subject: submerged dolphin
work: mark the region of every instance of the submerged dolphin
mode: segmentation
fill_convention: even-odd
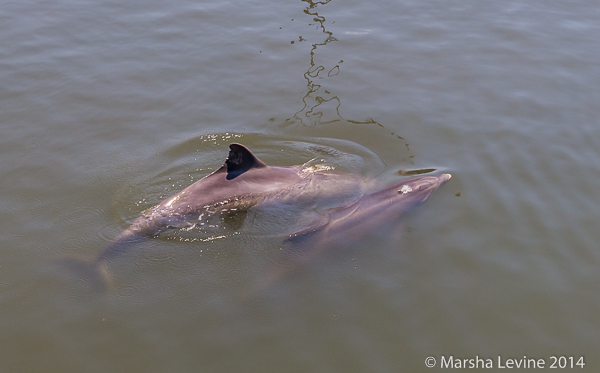
[[[378,227],[385,226],[416,206],[426,201],[434,191],[451,178],[450,174],[445,173],[438,176],[421,176],[404,180],[379,191],[366,195],[351,205],[335,208],[307,228],[291,234],[287,241],[295,245],[310,247],[311,252],[315,253],[333,246],[343,246],[372,232]]]
[[[325,252],[349,246],[371,234],[379,228],[386,227],[395,222],[405,213],[424,202],[430,197],[432,193],[451,178],[450,174],[445,173],[435,176],[421,176],[403,180],[376,192],[365,195],[356,202],[348,205],[332,209],[327,213],[318,218],[313,224],[302,230],[291,234],[286,240],[290,247],[286,252],[289,260],[284,260],[284,265],[278,267],[256,282],[244,296],[244,299],[263,290],[276,280],[282,278],[295,268],[322,256]]]

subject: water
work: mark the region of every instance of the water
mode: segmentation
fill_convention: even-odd
[[[366,372],[434,371],[440,368],[442,357],[493,359],[495,371],[499,359],[543,358],[549,368],[553,356],[584,356],[587,371],[599,368],[600,316],[597,190],[600,186],[600,145],[598,8],[586,2],[515,1],[486,3],[472,1],[340,2],[178,2],[6,2],[0,11],[0,191],[0,371],[5,372]],[[180,233],[143,243],[111,264],[116,289],[100,295],[56,265],[62,257],[92,258],[141,212],[220,166],[232,141],[245,143],[269,164],[292,165],[314,160],[387,184],[408,173],[431,169],[453,173],[453,178],[392,232],[374,236],[343,253],[301,269],[252,297],[240,298],[247,284],[269,270],[281,245],[282,216],[248,215],[211,234]],[[427,356],[436,358],[436,369],[424,366]]]

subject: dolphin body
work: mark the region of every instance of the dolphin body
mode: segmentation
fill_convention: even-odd
[[[180,227],[181,223],[197,221],[202,218],[203,214],[211,215],[221,210],[237,209],[242,210],[247,209],[256,203],[263,195],[284,189],[300,182],[303,178],[301,167],[280,167],[268,166],[254,155],[251,151],[241,144],[231,143],[228,157],[220,168],[209,175],[196,182],[158,204],[133,221],[131,225],[118,236],[113,243],[104,250],[98,257],[96,261],[103,261],[111,259],[120,253],[130,243],[148,237],[153,237],[168,227]]]
[[[67,265],[101,287],[105,287],[110,278],[106,266],[107,262],[123,252],[134,243],[146,238],[154,237],[164,230],[171,227],[179,228],[183,224],[197,222],[203,218],[225,210],[245,210],[257,203],[264,195],[277,192],[297,184],[307,178],[301,167],[280,167],[268,166],[258,158],[247,148],[241,144],[233,143],[229,147],[229,154],[223,165],[217,170],[146,211],[139,217],[91,262],[87,262],[75,259],[62,260]]]
[[[286,240],[288,247],[284,252],[284,257],[281,264],[254,283],[242,298],[246,299],[250,296],[261,292],[272,284],[276,280],[280,279],[299,267],[312,261],[328,252],[345,248],[366,237],[383,227],[389,227],[391,223],[397,222],[402,215],[426,201],[437,189],[451,178],[450,174],[444,173],[436,176],[420,176],[407,179],[393,184],[381,190],[365,195],[356,202],[348,205],[331,209],[313,222],[309,227],[290,234]]]
[[[351,205],[334,208],[316,221],[309,227],[291,234],[287,240],[293,245],[310,248],[311,253],[309,257],[316,256],[323,250],[330,247],[344,246],[366,236],[379,227],[384,227],[391,222],[396,221],[400,216],[426,201],[432,193],[451,178],[450,174],[445,173],[437,176],[421,176],[403,180],[376,192],[364,195],[361,199]]]
[[[289,187],[300,182],[303,178],[301,167],[278,167],[268,166],[243,145],[232,143],[229,147],[229,155],[223,164],[219,169],[151,208],[138,218],[116,238],[114,242],[99,255],[96,261],[102,261],[111,259],[120,253],[129,243],[138,241],[142,238],[155,236],[166,228],[173,227],[180,227],[181,223],[197,221],[202,218],[202,214],[211,215],[220,210],[238,209],[242,210],[247,209],[256,203],[262,195],[275,192]]]

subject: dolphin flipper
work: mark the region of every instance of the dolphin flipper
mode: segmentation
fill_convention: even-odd
[[[320,217],[314,221],[307,227],[292,233],[288,237],[285,241],[286,242],[294,243],[298,243],[305,239],[322,230],[328,225],[331,220],[331,214],[327,214]]]
[[[298,244],[316,234],[321,232],[326,229],[332,220],[337,221],[341,220],[353,214],[360,206],[362,202],[360,199],[358,201],[354,201],[345,205],[333,208],[329,210],[323,215],[318,218],[305,228],[292,233],[289,236],[285,241],[294,244]]]

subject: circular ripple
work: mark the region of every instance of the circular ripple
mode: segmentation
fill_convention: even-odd
[[[124,300],[131,303],[142,304],[149,304],[157,298],[162,294],[166,292],[164,288],[159,284],[151,284],[151,287],[142,286],[134,284],[124,284],[126,285],[121,285],[114,291],[114,295],[119,299]]]
[[[174,259],[174,253],[169,250],[144,250],[140,255],[140,259],[136,260],[136,264],[140,264],[144,265],[151,264],[156,263],[154,264],[171,263]]]
[[[61,224],[67,227],[72,227],[83,226],[88,225],[97,221],[101,219],[104,214],[103,210],[98,208],[94,208],[76,207],[68,212],[65,217],[61,220]]]
[[[74,294],[73,293],[59,297],[56,301],[63,309],[67,309],[71,312],[82,309],[88,304],[87,301],[89,297],[83,294]]]
[[[92,277],[88,277],[87,274],[82,273],[78,273],[74,270],[70,272],[70,268],[67,269],[57,281],[57,285],[55,291],[58,294],[62,294],[59,299],[71,300],[77,298],[83,299],[89,297],[92,291],[98,289],[97,284]]]
[[[225,134],[208,135],[169,144],[155,155],[161,159],[155,162],[166,166],[127,181],[119,193],[114,196],[112,209],[122,220],[118,225],[123,228],[143,211],[153,206],[218,168],[227,156],[229,143],[238,142],[246,145],[268,164],[277,165],[320,164],[331,165],[335,171],[362,174],[380,174],[385,167],[383,160],[375,153],[363,146],[351,141],[323,138],[300,138],[292,139],[261,134],[243,134],[237,135]],[[211,263],[211,269],[199,274],[203,279],[216,284],[230,283],[239,279],[236,272],[239,268],[227,254],[228,250],[218,251],[212,244],[223,239],[231,237],[233,231],[240,228],[225,227],[212,230],[204,230],[199,227],[188,230],[167,232],[162,235],[170,236],[170,241],[177,241],[194,243],[194,250],[199,251],[202,261]],[[140,274],[148,270],[148,266],[155,267],[162,271],[192,266],[193,262],[184,262],[191,255],[183,255],[174,251],[174,247],[182,247],[175,242],[175,246],[160,243],[161,251],[145,247],[137,247],[135,264],[132,269],[134,273]],[[85,211],[75,209],[67,215],[67,223],[73,225],[84,224],[93,218],[97,211]],[[114,240],[113,234],[115,227],[105,226],[98,235],[104,240],[109,241]],[[123,289],[123,296],[127,296],[132,289]],[[272,232],[273,225],[269,225],[268,232]],[[255,225],[250,228],[256,230]]]
[[[14,257],[25,258],[33,258],[42,256],[46,255],[53,250],[52,246],[45,244],[48,242],[44,240],[42,245],[40,238],[21,234],[16,235],[11,235],[11,239],[15,241],[15,246],[20,248],[17,250],[13,250],[6,254]]]
[[[141,290],[139,287],[132,285],[122,285],[115,291],[115,295],[119,298],[124,299],[131,299],[135,298],[140,295]]]
[[[205,303],[193,294],[188,290],[182,290],[184,291],[179,291],[173,295],[173,299],[178,304],[181,309],[190,314],[200,313],[205,307]]]
[[[30,196],[28,197],[17,197],[12,199],[7,202],[7,209],[12,212],[17,213],[31,212],[41,207],[42,203],[42,199],[37,197]]]
[[[12,290],[9,284],[5,283],[0,283],[0,302],[3,301],[10,299],[15,296],[15,294]]]
[[[260,158],[268,164],[279,165],[294,165],[303,164],[312,160],[313,162],[331,164],[334,169],[361,174],[379,172],[385,168],[385,164],[379,156],[367,148],[351,141],[325,138],[306,138],[291,140],[266,135],[221,133],[201,136],[174,144],[158,153],[161,158],[167,158],[159,162],[168,166],[133,180],[114,196],[113,205],[122,219],[128,221],[140,212],[153,206],[220,167],[228,153],[228,144],[232,142],[243,143],[258,154]]]
[[[82,237],[72,237],[74,238],[69,238],[62,241],[61,246],[62,246],[61,251],[65,253],[80,253],[83,251],[87,251],[90,246],[91,239]]]

